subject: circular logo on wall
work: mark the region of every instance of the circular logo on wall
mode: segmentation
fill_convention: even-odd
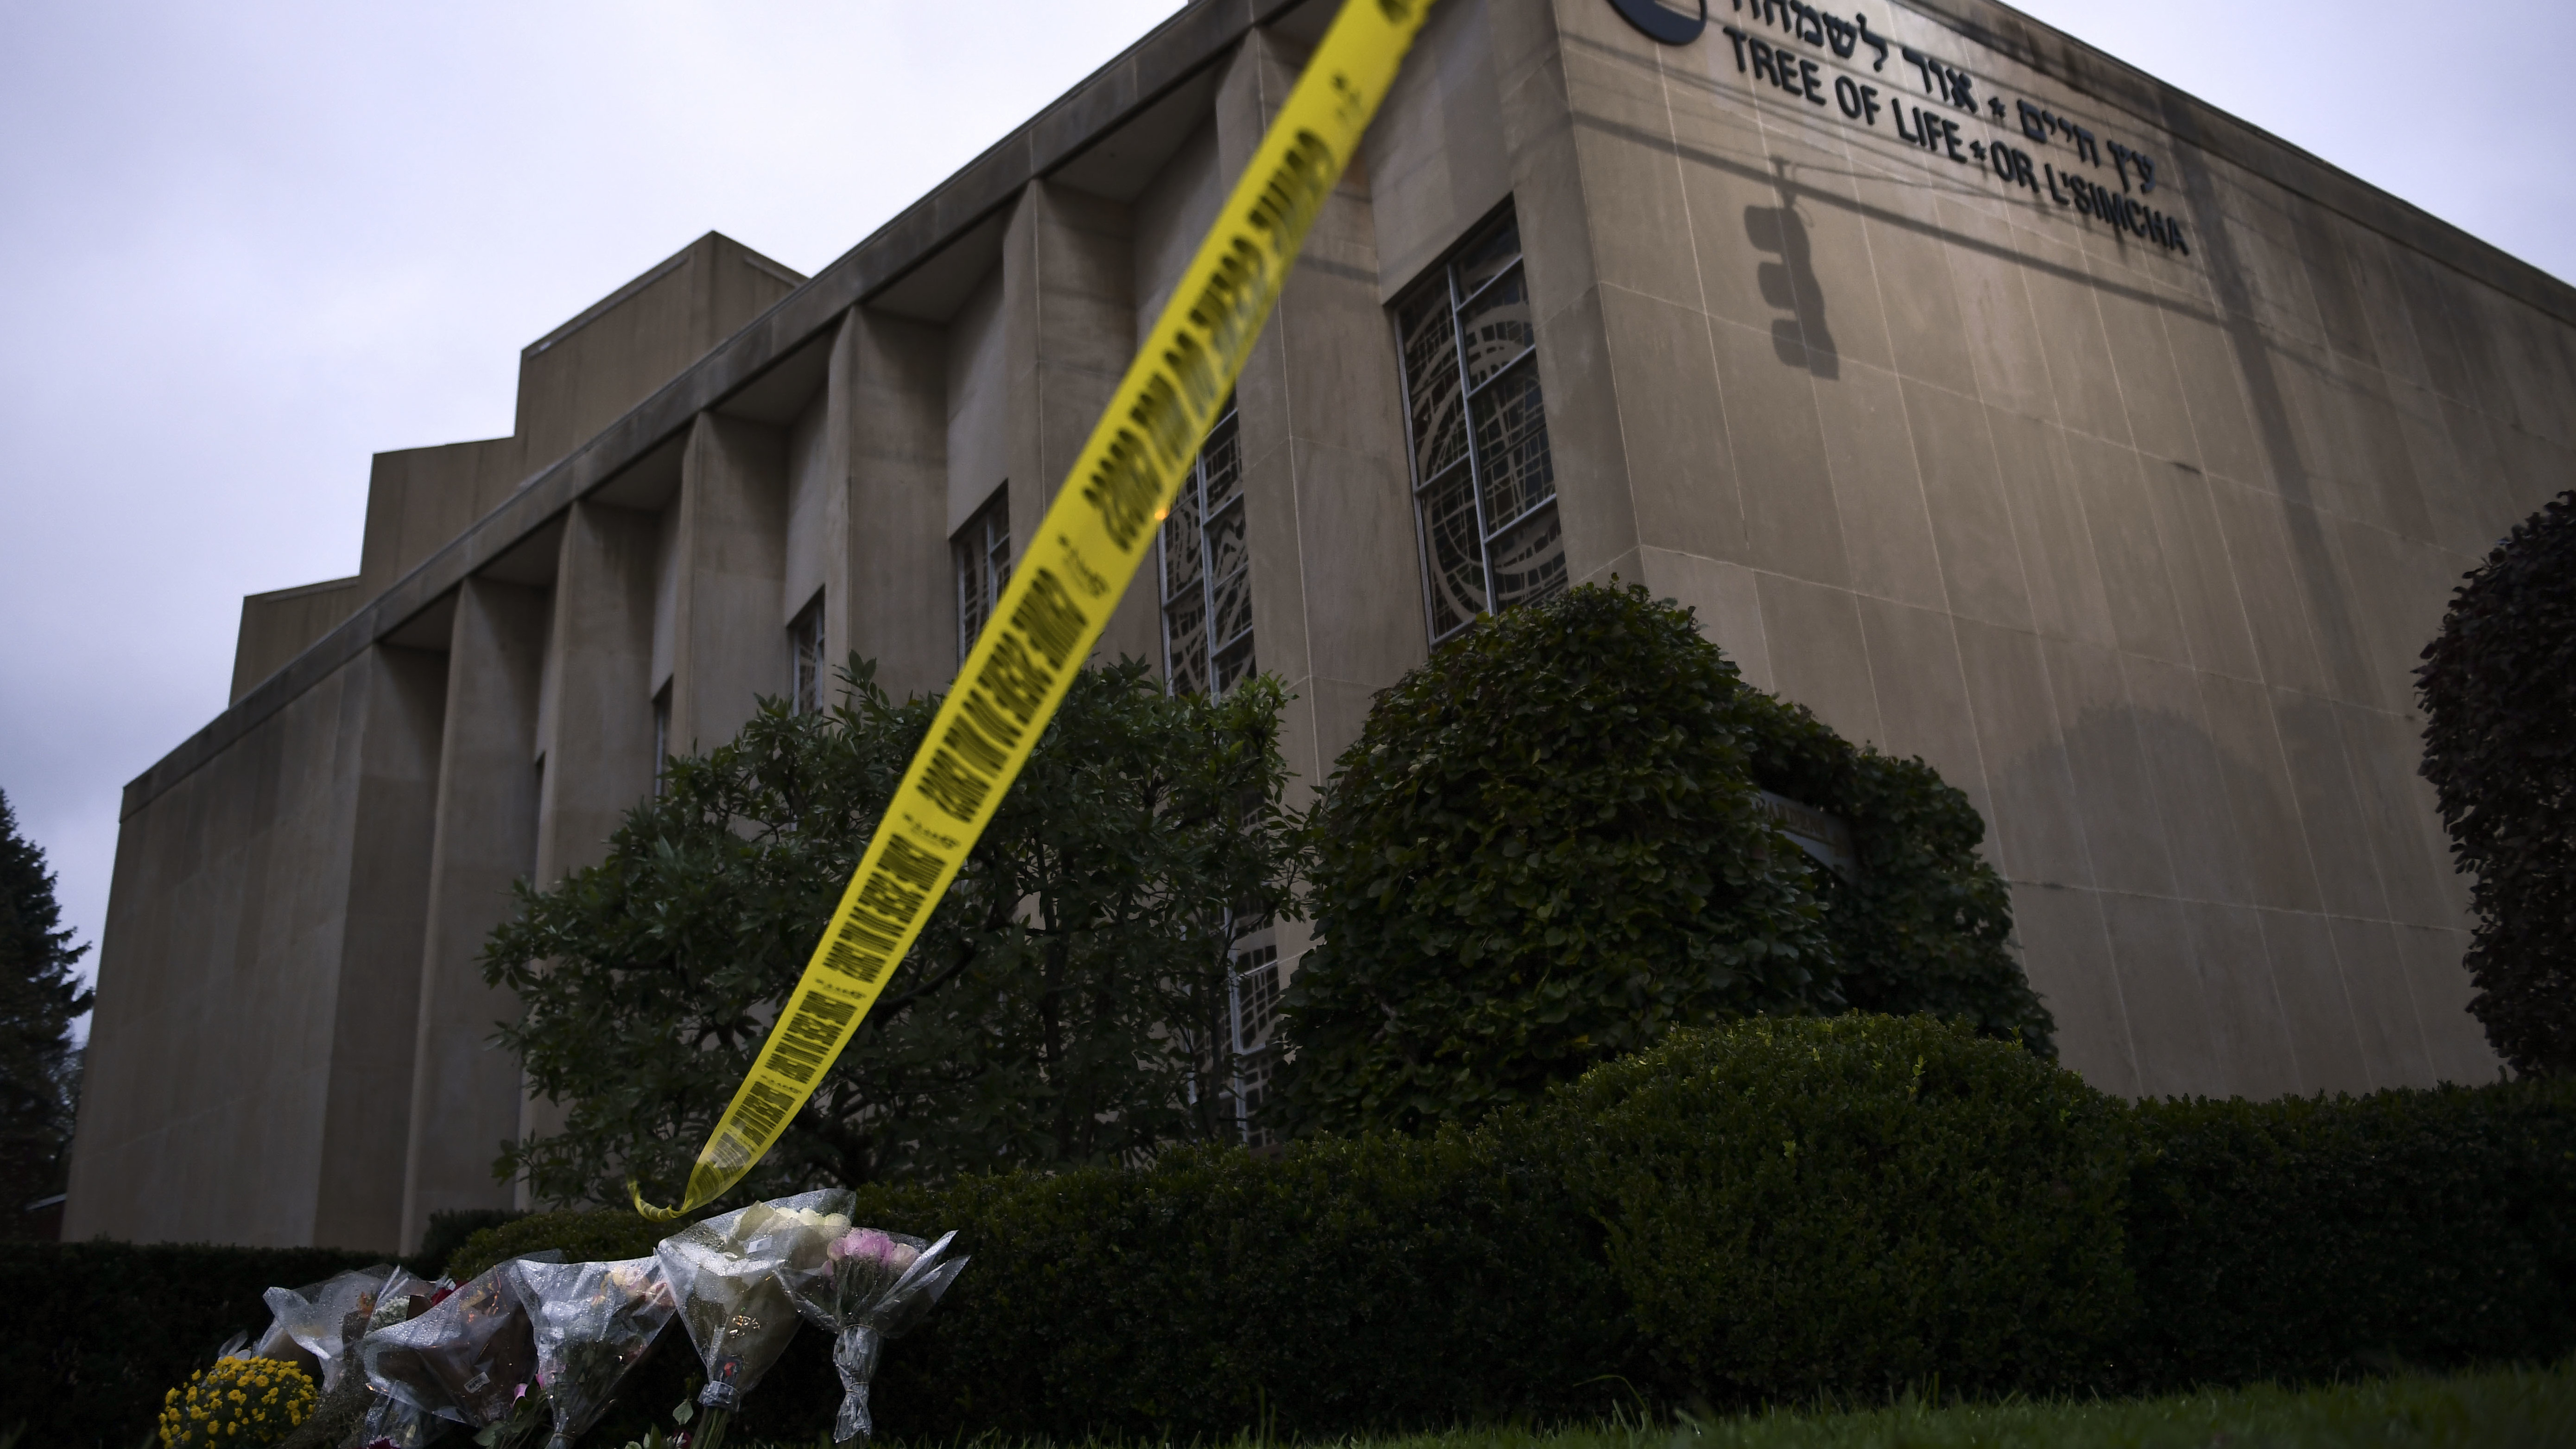
[[[1702,34],[1707,22],[1707,0],[1676,0],[1609,0],[1614,9],[1634,27],[1658,42],[1676,46],[1690,44]],[[1695,7],[1695,18],[1688,12]]]

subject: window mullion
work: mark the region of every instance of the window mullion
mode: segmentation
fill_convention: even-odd
[[[1466,346],[1461,318],[1464,303],[1460,300],[1454,263],[1443,267],[1446,273],[1444,290],[1450,298],[1449,318],[1453,339],[1453,364],[1461,389],[1459,402],[1469,478],[1469,495],[1477,526],[1479,565],[1486,612],[1493,610],[1494,580],[1483,494],[1484,471],[1479,451],[1475,413],[1469,395]]]
[[[1206,501],[1206,460],[1204,452],[1193,464],[1192,475],[1196,481],[1195,512],[1199,551],[1199,580],[1201,617],[1200,666],[1205,671],[1206,691],[1211,698],[1216,694],[1216,646],[1215,642],[1216,596],[1213,563],[1213,547]]]

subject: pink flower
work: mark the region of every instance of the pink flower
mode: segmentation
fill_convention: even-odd
[[[828,1245],[827,1252],[834,1261],[856,1261],[898,1273],[909,1267],[918,1258],[918,1251],[894,1239],[886,1233],[872,1229],[853,1229]]]

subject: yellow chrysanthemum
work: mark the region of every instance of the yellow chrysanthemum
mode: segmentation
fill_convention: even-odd
[[[262,1449],[279,1443],[309,1416],[319,1396],[312,1379],[296,1365],[272,1360],[226,1360],[191,1377],[187,1384],[165,1395],[165,1410],[158,1423],[160,1441],[166,1449],[197,1449],[216,1444]]]

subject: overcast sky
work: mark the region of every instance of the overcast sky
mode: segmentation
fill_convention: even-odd
[[[106,910],[121,787],[225,706],[241,595],[355,573],[372,452],[510,433],[518,349],[711,228],[810,275],[1178,7],[1176,0],[729,0],[382,0],[0,1],[0,787],[55,866],[69,922],[95,942]],[[2564,157],[2566,60],[2576,48],[2576,5],[2564,0],[2273,0],[2029,0],[2024,9],[2562,277],[2576,276],[2576,172]]]

